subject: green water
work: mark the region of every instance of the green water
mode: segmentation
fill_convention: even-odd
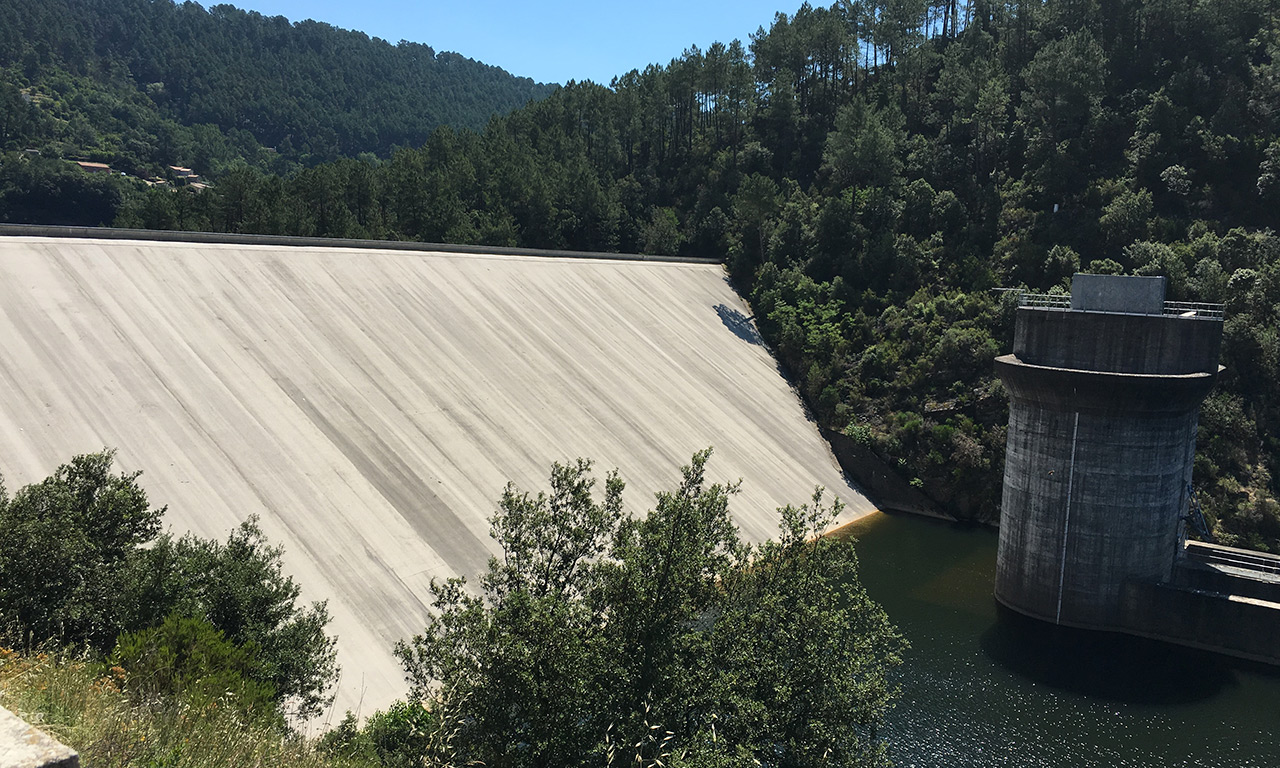
[[[894,764],[901,767],[950,766],[1062,766],[1280,768],[1280,669],[1119,635],[1063,630],[1023,618],[997,606],[992,596],[997,538],[993,530],[962,527],[909,516],[876,514],[855,525],[863,582],[913,645],[897,674],[903,695],[886,726]]]

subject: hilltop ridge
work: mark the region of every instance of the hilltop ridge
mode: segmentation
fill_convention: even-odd
[[[404,40],[394,43],[311,20],[293,22],[224,4],[204,8],[195,2],[132,0],[13,0],[0,7],[0,102],[17,111],[35,103],[31,126],[12,118],[0,125],[0,148],[8,141],[48,146],[64,154],[78,153],[122,167],[171,164],[190,165],[203,174],[219,171],[221,165],[239,158],[284,170],[293,162],[312,163],[365,152],[386,156],[394,146],[419,146],[440,124],[480,130],[490,118],[552,93],[557,86],[537,83],[455,53]]]

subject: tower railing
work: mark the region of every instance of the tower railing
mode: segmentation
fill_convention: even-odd
[[[1064,294],[1035,294],[1022,291],[1019,296],[1019,307],[1071,309],[1071,296]]]
[[[1216,303],[1166,301],[1163,305],[1163,314],[1182,317],[1214,318],[1219,319],[1224,318],[1224,305]],[[1019,291],[1018,307],[1067,310],[1071,310],[1071,296],[1066,294],[1041,294]]]
[[[1193,302],[1181,302],[1165,301],[1163,314],[1190,317],[1199,317],[1222,318],[1224,314],[1224,304]]]

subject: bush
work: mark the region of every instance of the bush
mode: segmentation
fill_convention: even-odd
[[[57,468],[49,478],[21,489],[10,500],[0,495],[0,597],[0,633],[18,641],[84,645],[106,651],[122,628],[124,573],[142,546],[156,537],[164,510],[150,508],[145,491],[136,483],[140,472],[111,474],[114,452],[107,451],[79,456]]]
[[[274,724],[245,720],[240,709],[211,701],[203,705],[163,696],[143,702],[120,686],[117,675],[102,675],[102,664],[73,655],[47,654],[24,655],[0,647],[0,704],[41,728],[79,753],[83,765],[98,768],[331,768],[366,766],[373,764],[336,758],[319,753],[311,742],[280,731]]]
[[[366,761],[385,768],[416,768],[423,765],[423,756],[430,754],[438,744],[440,733],[438,718],[419,702],[396,701],[385,711],[379,711],[370,716],[364,728],[360,728],[357,718],[349,712],[341,723],[321,739],[320,746],[327,754]]]
[[[330,617],[323,601],[299,606],[300,587],[282,571],[282,548],[269,544],[253,517],[234,530],[224,544],[187,535],[177,539],[165,534],[135,560],[130,586],[131,627],[156,626],[172,613],[204,618],[237,645],[253,648],[263,679],[274,688],[277,700],[285,713],[305,718],[317,715],[332,698],[329,691],[337,676],[336,639],[324,633]]]
[[[267,679],[255,645],[239,646],[227,640],[224,634],[204,619],[184,617],[174,613],[157,627],[121,635],[107,662],[125,672],[125,687],[138,700],[149,701],[161,698],[185,698],[198,707],[230,698],[247,719],[278,720],[275,705],[275,689]]]
[[[780,510],[782,539],[754,549],[740,541],[727,509],[736,486],[704,483],[708,451],[695,455],[676,490],[659,494],[653,511],[635,518],[621,514],[622,481],[610,474],[602,502],[593,499],[589,462],[553,467],[550,494],[529,495],[509,488],[490,523],[501,550],[482,579],[482,596],[471,595],[460,578],[433,584],[435,612],[423,634],[397,647],[414,695],[444,713],[435,725],[445,734],[443,754],[461,764],[521,766],[602,764],[621,753],[668,758],[676,765],[743,764],[865,766],[885,764],[885,752],[876,730],[896,691],[886,676],[906,644],[858,583],[852,543],[820,537],[840,508],[822,504],[820,491],[811,504]]]
[[[331,698],[328,693],[336,677],[336,639],[324,634],[330,617],[323,603],[299,606],[300,587],[282,571],[281,548],[270,545],[253,518],[240,526],[222,543],[187,535],[176,540],[167,534],[157,538],[164,508],[152,508],[137,481],[140,472],[112,474],[114,451],[77,456],[44,481],[24,487],[9,498],[0,485],[0,615],[0,637],[18,646],[25,643],[84,646],[101,653],[111,649],[121,632],[135,632],[165,625],[171,614],[202,619],[224,635],[225,640],[256,657],[254,679],[271,686],[279,711],[305,718],[317,714]]]

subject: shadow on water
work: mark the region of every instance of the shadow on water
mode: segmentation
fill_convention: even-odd
[[[750,317],[746,316],[740,311],[721,303],[715,306],[715,310],[725,326],[741,339],[750,343],[763,346],[763,340]]]
[[[1280,763],[1280,669],[1120,635],[1061,630],[998,608],[993,596],[998,538],[993,530],[955,525],[908,515],[874,514],[858,520],[846,531],[858,540],[859,572],[868,594],[882,606],[912,644],[894,678],[902,685],[902,702],[887,716],[885,728],[894,764],[906,768],[1276,768]]]
[[[995,623],[979,637],[982,651],[1000,666],[1030,681],[1063,691],[1129,704],[1152,705],[1183,705],[1205,700],[1236,684],[1233,659],[1168,643],[1116,633],[1093,631],[1058,626],[1024,616],[997,603]]]

